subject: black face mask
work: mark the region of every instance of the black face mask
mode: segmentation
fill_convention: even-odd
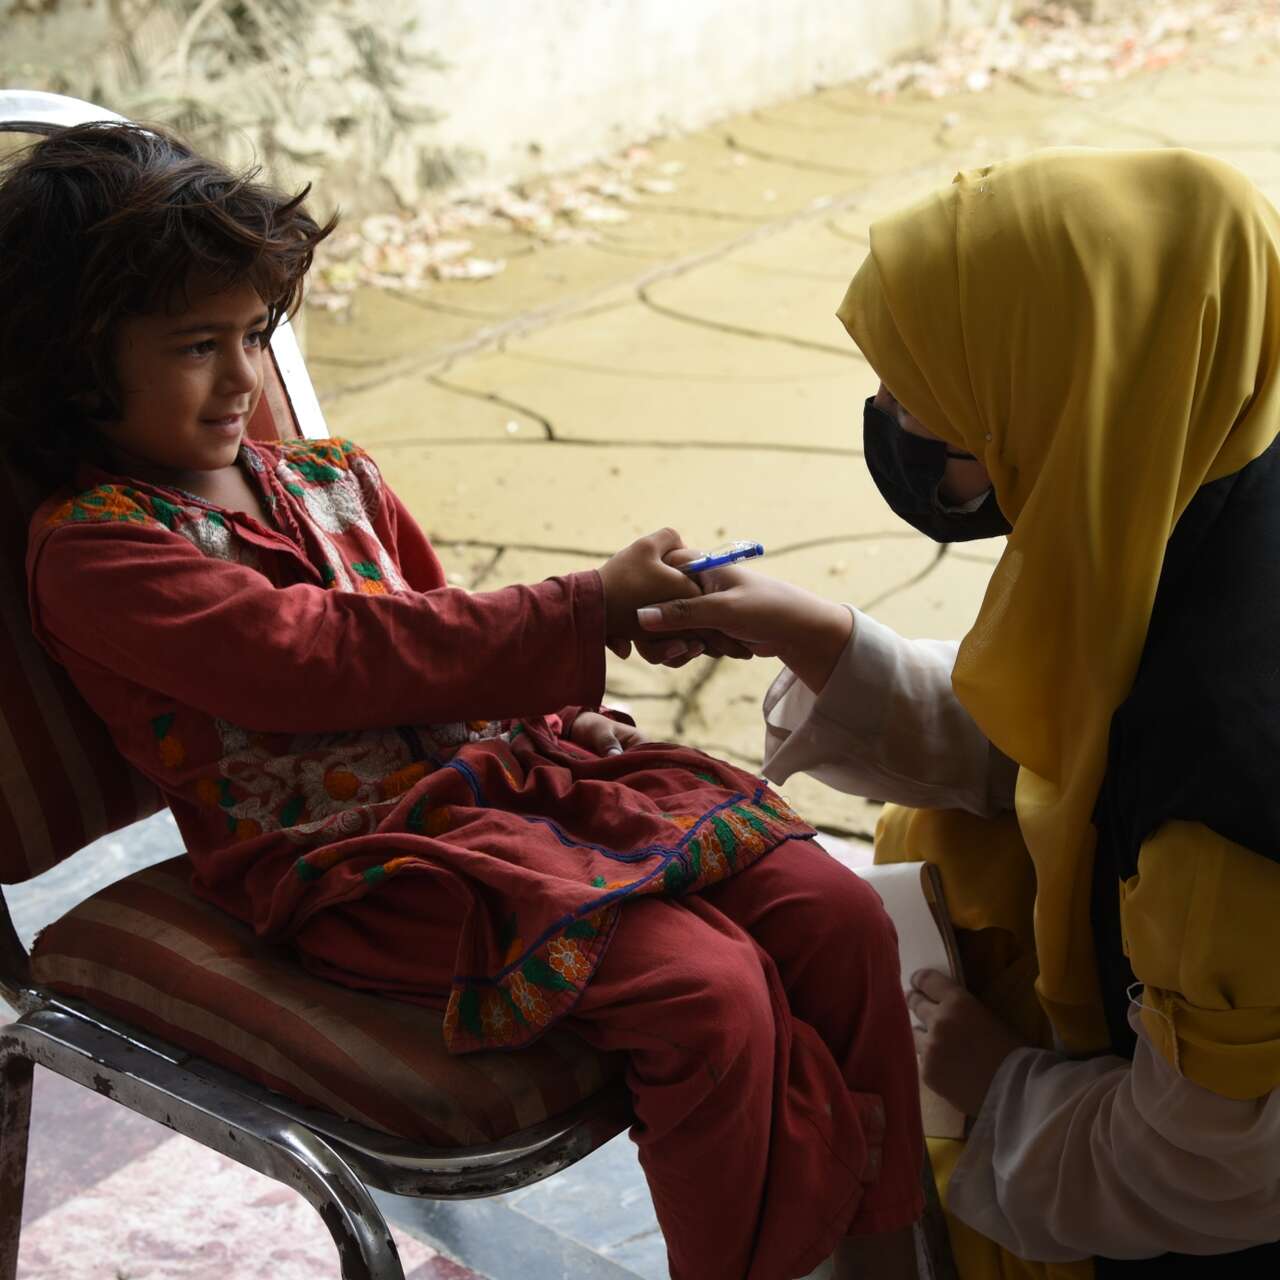
[[[1008,534],[1011,530],[991,491],[980,506],[972,512],[947,512],[938,504],[937,493],[948,458],[973,458],[971,454],[958,451],[944,441],[925,438],[906,431],[893,417],[876,407],[870,397],[864,408],[864,458],[877,487],[893,512],[934,541],[945,543],[973,540]]]

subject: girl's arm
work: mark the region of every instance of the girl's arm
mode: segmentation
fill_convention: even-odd
[[[105,670],[197,709],[261,731],[334,732],[408,723],[435,723],[549,713],[568,704],[598,704],[604,681],[604,604],[600,573],[590,571],[480,594],[446,587],[397,595],[362,595],[302,584],[278,588],[252,567],[205,556],[183,538],[156,524],[120,522],[62,525],[34,541],[29,564],[32,622],[38,638],[73,672]]]

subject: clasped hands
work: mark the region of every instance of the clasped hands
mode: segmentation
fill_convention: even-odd
[[[847,608],[824,600],[803,589],[744,567],[725,567],[691,577],[678,568],[702,553],[686,547],[678,532],[665,528],[634,542],[611,557],[599,570],[604,585],[607,644],[618,656],[627,657],[634,646],[647,661],[678,668],[702,653],[738,658],[779,656],[809,687],[820,690],[850,635],[853,617]]]

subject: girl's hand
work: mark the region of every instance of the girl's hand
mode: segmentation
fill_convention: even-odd
[[[647,633],[717,631],[760,656],[779,656],[815,692],[820,692],[852,632],[852,615],[846,607],[828,602],[799,587],[774,579],[744,567],[731,566],[696,575],[703,594],[691,598],[687,596],[640,608],[637,619]]]
[[[599,570],[604,588],[607,639],[611,648],[620,653],[626,639],[644,635],[636,620],[636,609],[655,602],[699,595],[699,585],[663,559],[665,555],[683,548],[683,541],[676,531],[666,528],[637,540],[611,557]]]
[[[921,1026],[913,1029],[924,1084],[970,1117],[977,1116],[994,1077],[1009,1053],[1026,1046],[1008,1027],[952,978],[936,970],[921,970],[912,976],[912,989],[907,997],[908,1007]]]
[[[645,743],[648,739],[638,728],[616,721],[596,712],[580,712],[574,722],[570,734],[570,740],[599,756],[622,754],[626,749]]]

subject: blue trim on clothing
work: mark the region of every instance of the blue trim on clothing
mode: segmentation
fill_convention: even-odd
[[[444,767],[453,769],[459,773],[467,783],[472,793],[475,802],[479,807],[486,808],[490,807],[485,799],[479,778],[467,763],[456,756],[446,763]]]

